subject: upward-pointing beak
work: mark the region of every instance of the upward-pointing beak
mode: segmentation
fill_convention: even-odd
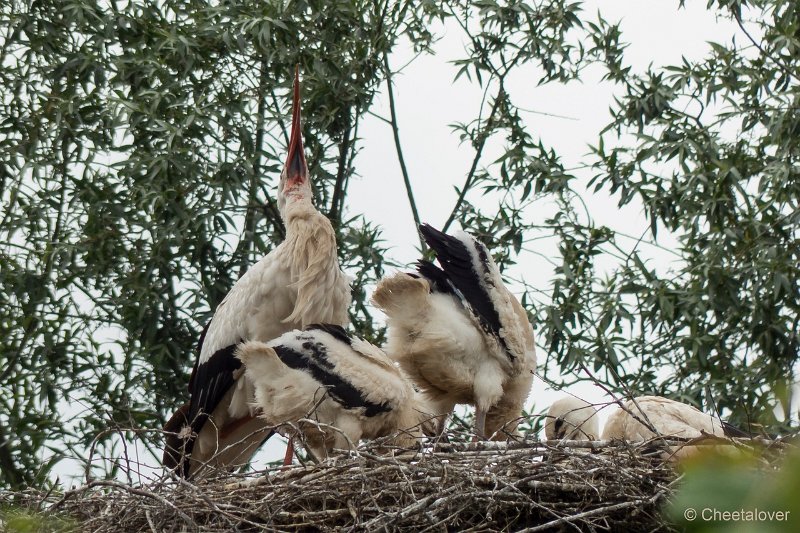
[[[300,101],[299,65],[297,66],[295,71],[292,122],[291,132],[285,169],[287,179],[285,189],[287,190],[303,183],[307,180],[308,171],[303,149]]]

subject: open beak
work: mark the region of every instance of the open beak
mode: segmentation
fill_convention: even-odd
[[[285,169],[287,181],[286,180],[285,190],[291,189],[307,181],[308,177],[308,170],[304,154],[301,119],[300,104],[299,66],[297,66],[295,71],[292,122],[291,133]]]

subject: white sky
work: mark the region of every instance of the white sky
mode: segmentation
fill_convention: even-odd
[[[395,99],[403,149],[421,220],[441,228],[456,200],[453,186],[462,184],[474,155],[469,145],[460,146],[457,135],[451,132],[450,124],[476,118],[483,91],[465,78],[452,82],[457,69],[448,62],[464,56],[465,41],[460,29],[456,25],[440,27],[434,55],[421,55],[395,78]],[[584,12],[593,16],[601,7],[604,18],[611,23],[621,19],[622,42],[630,43],[623,60],[639,73],[650,64],[680,63],[682,55],[695,60],[707,55],[707,41],[728,42],[739,29],[729,20],[719,20],[705,9],[705,2],[687,2],[687,7],[678,11],[678,1],[630,0],[586,1]],[[531,66],[507,79],[506,88],[517,107],[569,118],[530,113],[525,116],[531,132],[560,155],[566,169],[578,166],[603,127],[610,121],[609,107],[613,104],[614,85],[600,80],[602,71],[600,67],[584,71],[581,82],[537,86],[541,74]],[[412,264],[418,257],[418,241],[399,168],[390,126],[368,114],[362,121],[359,132],[363,148],[354,163],[358,176],[351,181],[348,199],[350,213],[364,212],[367,219],[381,225],[386,242],[391,246],[390,257],[401,264]],[[638,206],[617,207],[615,199],[594,195],[585,197],[597,225],[604,225],[630,233],[640,234],[648,223]],[[506,273],[512,277],[536,281],[539,289],[549,290],[552,271],[547,262],[528,252]],[[543,410],[564,393],[551,391],[541,380],[536,379],[528,407],[535,413]],[[274,437],[255,458],[256,465],[282,458],[285,446]],[[569,392],[592,402],[608,401],[599,387],[586,383],[570,387]],[[412,60],[414,53],[406,43],[389,60],[394,69]],[[389,117],[385,85],[372,110],[380,115]],[[55,469],[63,481],[78,473],[66,460]],[[670,255],[653,249],[652,260],[658,266],[669,268]],[[558,380],[557,369],[548,369],[548,378]],[[592,174],[574,171],[584,181]],[[540,363],[546,355],[540,346],[538,353]],[[545,240],[540,251],[547,253],[548,244]],[[490,153],[482,161],[492,161]],[[608,415],[601,413],[601,422]]]

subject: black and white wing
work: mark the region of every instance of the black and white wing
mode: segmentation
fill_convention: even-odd
[[[426,224],[420,224],[420,231],[424,239],[435,253],[441,268],[440,272],[430,263],[422,261],[418,263],[418,272],[429,280],[435,288],[447,292],[452,288],[486,334],[494,338],[511,362],[512,366],[519,366],[529,348],[525,337],[530,326],[526,319],[522,320],[515,304],[516,300],[504,285],[498,269],[487,249],[481,242],[464,232],[459,232],[452,236],[441,232]]]

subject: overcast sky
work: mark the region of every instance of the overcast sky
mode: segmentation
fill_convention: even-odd
[[[395,78],[395,96],[403,148],[421,219],[439,227],[443,224],[456,199],[453,184],[461,185],[474,156],[471,146],[460,146],[458,137],[451,132],[449,124],[467,121],[476,116],[481,99],[481,89],[462,78],[453,83],[456,69],[448,62],[463,57],[466,44],[461,29],[454,25],[441,28],[435,56],[421,56]],[[581,82],[537,86],[541,73],[534,68],[522,69],[507,81],[506,87],[514,103],[522,108],[534,111],[525,115],[531,131],[560,155],[566,168],[577,167],[587,159],[588,145],[597,141],[598,133],[610,120],[609,109],[613,102],[614,85],[601,81],[602,67],[585,70]],[[706,55],[709,41],[727,42],[738,29],[732,21],[716,19],[703,2],[689,2],[687,8],[678,10],[678,1],[605,1],[585,3],[585,13],[594,15],[602,5],[603,17],[610,22],[621,21],[622,41],[630,43],[623,60],[637,72],[649,66],[680,63],[682,56],[698,60]],[[365,212],[367,218],[381,224],[393,258],[404,265],[416,260],[418,242],[396,158],[391,129],[379,119],[368,117],[361,127],[365,147],[356,160],[356,167],[361,179],[352,182],[349,199],[353,209]],[[637,237],[648,225],[640,206],[634,205],[618,208],[615,199],[600,195],[584,197],[596,223],[629,233],[636,229]],[[548,291],[552,270],[547,262],[533,254],[524,254],[508,274],[513,278],[523,278]],[[550,393],[538,380],[531,396],[533,411],[539,411],[559,395]],[[602,391],[588,384],[572,391],[590,401],[603,400]],[[413,58],[413,51],[406,47],[390,58],[393,66],[403,65]],[[651,249],[652,261],[668,269],[671,255]],[[388,117],[387,98],[383,93],[378,100],[377,112]],[[381,197],[395,199],[389,204],[374,201],[379,180]],[[555,252],[554,242],[541,242],[542,252]],[[590,171],[574,170],[575,174],[588,182]],[[553,379],[559,376],[550,369],[547,376]],[[544,361],[544,352],[539,348],[539,360]],[[659,240],[671,242],[666,235]]]

